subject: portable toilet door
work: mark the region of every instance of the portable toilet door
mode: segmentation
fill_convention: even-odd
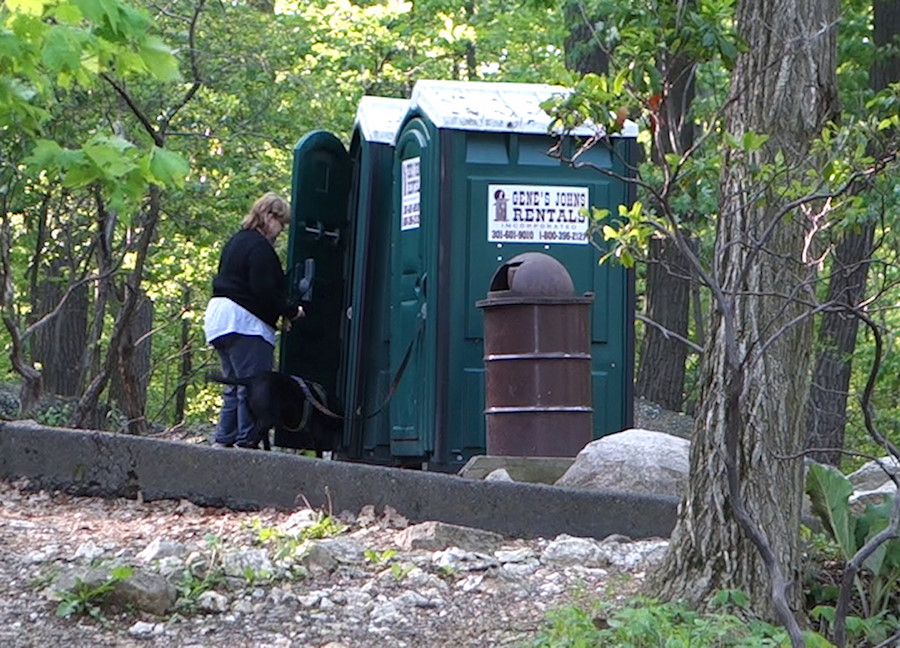
[[[347,333],[346,319],[344,315],[345,274],[350,263],[349,225],[347,208],[351,182],[350,159],[342,143],[333,134],[323,131],[313,131],[299,140],[294,150],[291,204],[292,213],[289,233],[287,263],[290,296],[303,304],[306,315],[294,322],[290,332],[281,334],[280,351],[280,371],[319,383],[331,399],[335,408],[342,409],[339,370]],[[279,441],[281,435],[276,432],[275,445],[290,445]]]
[[[392,380],[390,349],[390,271],[392,186],[395,134],[408,109],[408,99],[363,96],[358,107],[350,148],[353,171],[350,210],[352,229],[353,260],[348,280],[351,288],[346,300],[349,323],[349,338],[341,372],[346,381],[344,389],[346,404],[342,455],[349,459],[391,465],[389,409],[386,404]]]
[[[390,366],[402,374],[390,401],[390,454],[400,463],[408,461],[421,463],[433,450],[434,411],[436,360],[433,350],[437,343],[437,331],[428,314],[435,312],[436,286],[431,285],[438,279],[437,251],[435,244],[438,225],[435,187],[422,187],[422,176],[433,176],[436,158],[429,128],[419,119],[405,124],[396,141],[394,171],[394,207],[395,221],[392,226],[391,251],[390,348]]]

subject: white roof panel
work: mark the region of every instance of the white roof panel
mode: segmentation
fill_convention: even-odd
[[[362,137],[367,141],[389,144],[393,143],[396,132],[407,112],[410,104],[409,100],[372,96],[363,96],[360,101],[356,116],[356,124],[360,129]]]
[[[521,83],[421,80],[415,84],[410,101],[410,107],[419,109],[439,128],[494,132],[510,132],[544,134],[548,133],[551,120],[549,115],[540,108],[540,104],[555,95],[567,95],[572,91],[560,86]],[[580,126],[572,132],[579,135],[594,135],[598,130],[590,126]]]

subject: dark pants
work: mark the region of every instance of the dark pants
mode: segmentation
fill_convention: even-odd
[[[273,370],[274,362],[274,347],[267,342],[262,337],[237,334],[229,334],[211,341],[220,358],[223,373],[226,378],[246,378],[260,372]],[[226,386],[223,395],[223,403],[215,436],[215,442],[226,445],[249,445],[255,420],[247,405],[245,387]]]

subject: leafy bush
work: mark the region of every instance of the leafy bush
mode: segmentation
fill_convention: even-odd
[[[886,528],[890,520],[893,498],[888,494],[881,504],[868,504],[862,513],[856,514],[848,501],[854,487],[848,478],[832,467],[815,464],[808,469],[806,490],[811,499],[813,513],[819,518],[833,545],[833,550],[845,564],[874,536]],[[857,607],[860,614],[847,617],[847,633],[851,641],[882,642],[900,625],[900,593],[897,588],[900,581],[900,540],[895,538],[884,543],[863,562],[863,569],[856,576],[854,584]],[[833,626],[839,587],[817,587],[813,593],[820,604],[813,608],[811,616],[827,627]]]
[[[548,616],[548,624],[530,648],[596,648],[613,646],[620,648],[777,648],[790,646],[789,637],[783,629],[755,620],[748,621],[740,616],[728,613],[698,613],[679,603],[661,603],[654,600],[634,599],[625,606],[613,610],[608,616],[594,615],[576,606],[568,606],[551,612]],[[828,648],[833,646],[817,633],[807,632],[805,637],[808,648]],[[718,597],[736,602],[733,596]]]

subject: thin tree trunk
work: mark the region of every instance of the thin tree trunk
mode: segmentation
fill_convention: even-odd
[[[62,396],[78,396],[80,384],[79,366],[85,347],[88,305],[86,284],[82,284],[70,289],[64,303],[54,319],[34,333],[32,347],[32,358],[41,363],[45,391]],[[57,308],[66,291],[61,283],[62,275],[59,261],[50,265],[44,280],[39,286],[36,315],[41,316]]]
[[[602,46],[594,32],[594,25],[598,20],[598,16],[590,16],[585,13],[585,5],[578,0],[565,2],[564,11],[565,22],[568,30],[568,34],[564,41],[564,48],[567,67],[580,74],[604,74],[608,71],[609,56]]]
[[[817,341],[817,352],[807,408],[807,448],[826,448],[830,450],[811,453],[812,459],[840,467],[846,422],[846,414],[853,355],[855,349],[859,319],[849,313],[828,311],[823,315]],[[832,273],[826,300],[851,306],[858,304],[864,295],[874,234],[874,222],[865,224],[860,232],[848,232],[836,247],[832,256]]]
[[[732,101],[726,113],[726,130],[740,140],[746,132],[768,133],[771,139],[758,154],[732,150],[725,158],[711,288],[716,305],[701,370],[701,396],[691,453],[691,474],[666,562],[652,578],[663,598],[705,602],[719,589],[739,589],[748,594],[753,608],[767,618],[777,618],[789,628],[794,646],[803,644],[791,608],[799,608],[801,589],[795,581],[803,471],[800,459],[783,459],[804,447],[803,419],[807,393],[811,328],[803,302],[811,297],[811,269],[800,261],[804,240],[804,220],[798,213],[787,219],[779,207],[778,187],[755,186],[750,169],[773,161],[780,153],[799,175],[815,162],[807,156],[809,142],[836,110],[835,56],[837,6],[833,0],[788,0],[776,4],[759,0],[742,0],[737,7],[737,28],[750,47],[738,60],[732,76]]]
[[[647,317],[660,325],[645,327],[635,390],[636,394],[673,411],[681,411],[684,396],[685,366],[688,349],[679,339],[688,339],[688,330],[691,278],[689,261],[672,240],[653,240],[649,248],[645,295]],[[663,61],[660,66],[666,90],[661,103],[651,156],[657,164],[664,164],[665,156],[670,153],[681,154],[691,146],[694,140],[692,123],[689,116],[694,93],[694,64],[683,56],[677,55]],[[687,244],[691,245],[689,234],[682,230]]]
[[[843,453],[848,393],[859,320],[850,314],[830,311],[823,314],[817,342],[817,353],[808,406],[807,424],[808,448],[828,448],[828,451],[812,453],[814,459],[839,467]],[[857,230],[847,231],[836,247],[832,259],[832,271],[826,301],[856,306],[864,298],[874,235],[875,223],[870,221]],[[877,92],[900,80],[900,58],[890,46],[900,30],[900,4],[894,0],[874,0],[873,5],[874,15],[873,42],[882,55],[874,61],[870,71],[870,87]]]
[[[138,305],[141,284],[150,244],[153,239],[160,212],[160,188],[153,184],[149,191],[149,201],[143,221],[143,226],[138,237],[135,252],[134,268],[129,275],[124,301],[116,316],[105,360],[101,369],[90,383],[78,403],[70,419],[70,425],[77,428],[86,427],[99,405],[99,400],[119,362],[122,352],[122,346],[127,343],[126,333],[131,325],[131,320]]]
[[[192,367],[191,323],[187,318],[182,319],[180,351],[181,361],[178,384],[176,389],[175,410],[173,421],[175,425],[181,424],[185,419],[185,414],[187,398],[187,387],[191,379]],[[189,286],[185,286],[183,303],[185,309],[189,309],[191,302],[191,291]]]
[[[112,375],[110,391],[110,399],[118,404],[127,420],[126,429],[129,434],[142,435],[147,432],[147,422],[145,414],[151,362],[151,335],[153,316],[153,304],[144,291],[140,291],[134,313],[119,345],[118,364]]]
[[[635,394],[670,410],[680,411],[683,403],[687,347],[678,337],[672,336],[670,332],[685,340],[688,336],[688,322],[690,290],[690,271],[687,261],[673,241],[666,239],[653,239],[650,244],[645,289],[645,315],[662,327],[646,326],[644,330],[639,364],[635,386]]]

